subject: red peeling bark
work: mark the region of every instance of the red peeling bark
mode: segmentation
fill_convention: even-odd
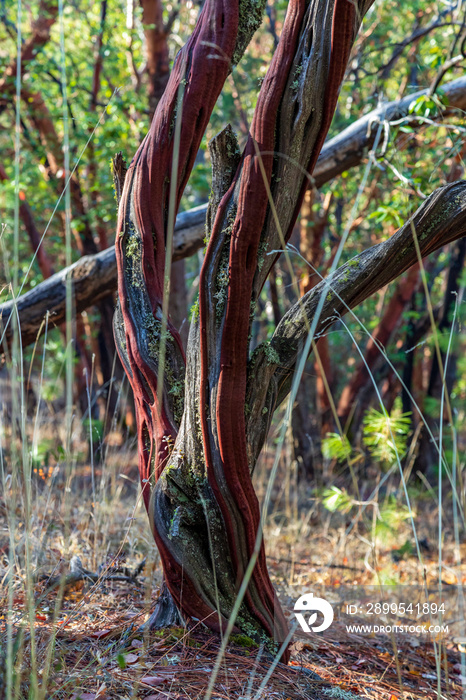
[[[323,104],[323,118],[322,125],[308,164],[307,171],[311,176],[315,167],[333,118],[351,50],[359,25],[357,13],[361,12],[356,6],[355,0],[336,0],[333,11],[331,52],[328,77]],[[304,179],[291,224],[284,239],[288,241],[292,233],[294,224],[298,216],[308,185],[308,180]]]
[[[308,170],[311,174],[314,168],[328,132],[336,107],[341,86],[345,73],[350,53],[355,36],[356,21],[356,3],[352,0],[336,0],[333,14],[331,55],[327,86],[324,101],[324,117],[322,127],[312,155]]]
[[[140,0],[142,11],[142,19],[145,41],[146,70],[148,77],[148,98],[150,118],[151,120],[166,87],[170,75],[168,36],[170,29],[163,24],[163,5],[161,0]],[[180,331],[184,346],[186,346],[188,326],[187,321],[188,314],[187,293],[185,281],[185,267],[183,259],[172,263],[170,274],[170,286],[169,315],[175,327]]]
[[[205,2],[193,35],[178,55],[165,91],[158,105],[148,134],[141,145],[127,172],[119,210],[118,233],[126,232],[125,236],[117,235],[116,246],[119,284],[118,289],[125,330],[126,350],[129,376],[135,399],[139,442],[139,468],[145,504],[149,508],[151,486],[157,481],[165,465],[178,430],[164,398],[160,406],[157,397],[157,370],[142,353],[125,275],[125,256],[124,245],[129,217],[140,237],[143,281],[154,319],[161,319],[164,283],[165,253],[168,232],[168,215],[177,104],[182,103],[180,118],[179,156],[174,207],[176,211],[212,111],[230,68],[238,27],[238,2]],[[168,587],[179,607],[188,615],[209,616],[213,610],[206,607],[183,572],[183,568],[173,558],[155,529],[154,536],[161,555]],[[174,340],[171,350],[181,364],[184,360],[181,338],[169,320],[168,330]]]
[[[143,234],[143,272],[154,312],[160,304],[163,297],[163,285],[169,201],[169,187],[172,171],[174,121],[179,87],[183,94],[182,101],[181,130],[179,142],[179,160],[176,189],[175,211],[178,206],[212,110],[228,72],[234,47],[238,21],[236,3],[216,3],[211,0],[205,4],[193,35],[178,56],[165,92],[160,101],[149,132],[137,152],[129,168],[126,178],[128,185],[124,193],[119,215],[119,226],[122,226],[126,212],[128,190],[130,189],[135,210],[135,224]],[[117,250],[121,249],[121,241],[117,241]],[[121,266],[121,252],[118,259]],[[186,84],[183,91],[183,80]]]
[[[201,336],[201,389],[200,414],[208,478],[223,515],[235,569],[240,582],[253,553],[260,524],[260,508],[251,479],[247,455],[244,409],[246,390],[249,323],[249,312],[260,236],[268,205],[267,191],[264,177],[270,182],[272,171],[276,121],[281,100],[295,52],[306,4],[303,0],[290,3],[280,42],[262,87],[256,108],[249,138],[235,179],[219,207],[201,273],[199,305]],[[241,177],[236,216],[231,238],[227,309],[222,334],[217,398],[214,415],[218,434],[219,463],[213,458],[209,417],[206,407],[211,389],[209,385],[209,366],[213,359],[209,357],[207,331],[207,285],[206,276],[231,197],[240,175]],[[253,603],[250,593],[246,593],[245,600],[253,615],[258,618],[270,637],[277,636],[282,640],[286,635],[287,625],[268,574],[263,543],[250,581],[262,594],[263,609],[259,610]],[[232,514],[226,499],[233,499],[236,513]],[[246,549],[239,540],[239,535],[245,537]],[[220,485],[224,480],[229,494]],[[255,149],[261,153],[262,167]],[[239,532],[238,523],[243,532]]]
[[[247,450],[244,408],[246,394],[249,316],[259,243],[268,205],[266,181],[270,187],[278,112],[294,58],[306,8],[306,2],[290,2],[280,41],[259,96],[249,138],[236,177],[218,210],[200,279],[201,370],[201,398],[200,413],[208,476],[223,515],[235,567],[240,578],[253,554],[260,522],[260,510],[250,476]],[[213,387],[209,383],[209,369],[214,359],[209,357],[207,285],[207,274],[232,196],[240,178],[236,214],[231,236],[228,296],[220,347],[220,371],[217,378],[217,396],[214,416],[209,414],[209,398]],[[346,65],[354,32],[354,6],[345,0],[338,0],[334,8],[332,45],[323,121],[309,167],[313,168],[328,130]],[[263,543],[249,584],[261,591],[261,611],[254,604],[248,591],[245,599],[251,611],[271,636],[276,631],[282,640],[286,634],[286,622],[276,601],[275,593],[267,571]],[[220,459],[213,459],[211,422],[215,421]],[[234,504],[234,514],[226,503],[232,500]],[[241,547],[241,538],[244,538],[245,546]]]
[[[166,357],[164,385],[159,388],[160,337],[153,332],[154,323],[162,323],[166,245],[168,241],[170,193],[176,211],[212,109],[229,72],[232,58],[242,40],[239,30],[239,4],[210,0],[203,5],[194,34],[179,55],[147,135],[128,170],[120,204],[116,247],[120,306],[116,322],[117,343],[133,389],[137,411],[140,469],[144,498],[162,560],[168,588],[182,613],[204,620],[212,629],[224,629],[250,561],[255,562],[236,622],[239,627],[282,644],[288,634],[287,625],[268,574],[263,542],[256,546],[261,520],[260,506],[251,481],[251,454],[245,417],[251,308],[257,297],[260,246],[269,212],[268,196],[272,183],[281,111],[292,80],[291,74],[302,39],[312,45],[305,57],[311,70],[318,68],[320,84],[326,89],[315,96],[320,116],[306,144],[304,163],[312,171],[328,130],[357,24],[353,4],[345,0],[330,0],[323,6],[303,0],[291,0],[279,43],[260,92],[248,141],[240,159],[226,155],[235,138],[226,131],[214,157],[230,162],[233,177],[217,173],[208,218],[210,237],[200,278],[199,318],[194,320],[188,349],[187,380],[183,419],[178,418],[170,394],[183,372],[184,360],[180,338],[170,321],[166,321],[170,335],[165,339]],[[179,159],[174,187],[170,188],[176,129],[179,125]],[[299,210],[301,182],[297,184],[287,211],[286,230],[291,212]],[[322,21],[327,31],[313,49],[312,35]],[[216,538],[210,539],[210,528],[216,528]],[[192,454],[184,454],[191,444]]]

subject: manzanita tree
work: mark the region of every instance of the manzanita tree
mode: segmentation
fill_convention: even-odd
[[[242,153],[229,126],[211,143],[212,191],[206,222],[207,246],[201,274],[198,308],[193,312],[186,358],[179,335],[167,316],[170,263],[175,215],[212,110],[229,73],[240,59],[262,17],[265,0],[206,0],[191,38],[178,56],[148,132],[126,173],[120,158],[114,165],[122,187],[116,243],[119,283],[119,304],[114,321],[117,346],[133,389],[137,412],[139,467],[144,500],[162,562],[166,585],[165,602],[171,598],[182,615],[199,619],[214,630],[224,630],[247,572],[247,585],[234,621],[236,627],[254,638],[283,642],[288,628],[268,574],[263,544],[257,540],[261,515],[251,476],[270,426],[274,410],[289,393],[297,359],[317,309],[315,333],[321,333],[338,317],[414,264],[419,257],[466,233],[465,184],[455,183],[434,193],[408,223],[388,241],[366,251],[308,292],[283,318],[269,341],[252,350],[249,333],[258,297],[280,249],[290,235],[332,118],[353,42],[361,22],[373,0],[290,0],[277,49],[259,93],[249,137]]]

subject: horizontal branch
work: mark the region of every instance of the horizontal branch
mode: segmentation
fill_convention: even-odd
[[[342,315],[394,280],[418,261],[417,245],[422,258],[445,245],[466,235],[466,181],[458,181],[438,189],[429,196],[411,218],[389,239],[364,251],[342,266],[312,289],[287,312],[278,325],[270,341],[257,348],[250,363],[248,387],[249,412],[248,417],[248,432],[251,437],[251,462],[261,448],[274,410],[289,393],[298,357],[303,347],[323,294],[324,300],[314,334],[315,339],[322,334]]]
[[[373,146],[380,123],[397,121],[408,116],[410,105],[420,97],[428,94],[429,90],[425,89],[408,95],[397,101],[386,103],[373,110],[353,123],[336,136],[326,142],[313,173],[317,188],[350,168],[359,165],[368,152]],[[442,85],[443,94],[442,99],[446,107],[444,114],[450,113],[454,110],[466,110],[466,77],[462,77]]]
[[[394,234],[387,240],[364,251],[340,267],[330,276],[319,283],[285,314],[272,337],[271,346],[280,354],[280,373],[294,367],[297,353],[291,349],[291,343],[298,349],[307,335],[309,325],[312,321],[322,294],[326,295],[325,300],[316,329],[316,336],[327,329],[340,315],[353,308],[398,277],[418,261],[416,241],[422,258],[437,250],[443,246],[466,235],[466,181],[457,181],[437,190],[427,198],[411,218]]]
[[[74,304],[77,312],[83,311],[95,302],[116,289],[116,263],[114,247],[92,256],[88,256],[39,285],[19,299],[17,303],[22,327],[22,340],[25,345],[35,340],[47,310],[51,312],[51,319],[58,323],[65,319],[64,279],[70,272],[79,283],[74,285]],[[421,95],[428,93],[424,89],[395,102],[388,103],[362,117],[326,143],[317,162],[313,175],[316,187],[320,187],[350,168],[360,164],[373,144],[380,121],[393,121],[407,116],[410,104]],[[176,222],[173,260],[178,260],[192,255],[204,245],[207,203],[178,215]],[[466,109],[466,78],[462,77],[443,86],[444,98],[448,103],[448,111],[455,109]],[[11,303],[0,305],[0,317],[6,320],[11,312]]]
[[[49,323],[55,326],[63,322],[66,315],[66,278],[71,277],[74,309],[78,314],[115,290],[117,285],[117,274],[115,254],[115,248],[111,247],[95,255],[85,256],[71,266],[60,271],[17,299],[16,304],[20,321],[22,344],[26,345],[35,341],[44,329],[42,325],[48,311]],[[206,210],[206,204],[179,214],[176,220],[173,259],[178,260],[192,255],[199,247],[199,241],[203,241]],[[5,335],[7,344],[11,341],[12,325],[9,320],[14,310],[14,301],[9,301],[0,305],[0,327],[7,327]]]

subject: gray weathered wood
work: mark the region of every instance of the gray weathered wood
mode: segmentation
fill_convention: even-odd
[[[17,312],[20,320],[21,340],[24,345],[34,342],[44,329],[43,322],[49,312],[49,325],[56,326],[65,321],[66,309],[66,278],[71,277],[73,300],[76,312],[81,312],[115,290],[117,285],[117,275],[115,250],[113,246],[95,255],[85,256],[68,268],[62,270],[19,297],[16,301]],[[202,245],[207,205],[203,205],[179,214],[176,221],[174,241],[174,261],[191,255]],[[0,305],[0,337],[9,344],[12,334],[12,326],[10,319],[15,307],[13,300]]]
[[[251,461],[257,458],[268,430],[274,410],[289,393],[298,357],[303,348],[316,312],[323,296],[323,304],[313,336],[317,338],[345,313],[391,282],[418,261],[417,245],[421,257],[425,257],[445,245],[466,235],[466,181],[458,181],[438,189],[427,198],[420,207],[400,229],[387,240],[367,249],[340,267],[301,298],[282,318],[270,340],[257,348],[250,362],[247,396],[248,406],[248,440],[251,447]]]

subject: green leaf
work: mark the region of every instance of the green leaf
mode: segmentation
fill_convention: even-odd
[[[385,466],[390,466],[405,454],[411,426],[410,413],[402,413],[401,400],[398,396],[390,413],[385,410],[379,411],[374,408],[370,408],[365,415],[363,421],[363,440],[373,458],[379,461]]]
[[[323,456],[327,459],[335,459],[338,461],[344,461],[350,457],[352,453],[352,447],[346,435],[341,435],[337,433],[327,433],[326,437],[322,441],[322,450]]]
[[[347,512],[351,509],[353,502],[351,498],[346,491],[342,490],[335,486],[332,487],[324,491],[322,498],[322,502],[325,508],[331,512],[339,511],[343,512]]]

